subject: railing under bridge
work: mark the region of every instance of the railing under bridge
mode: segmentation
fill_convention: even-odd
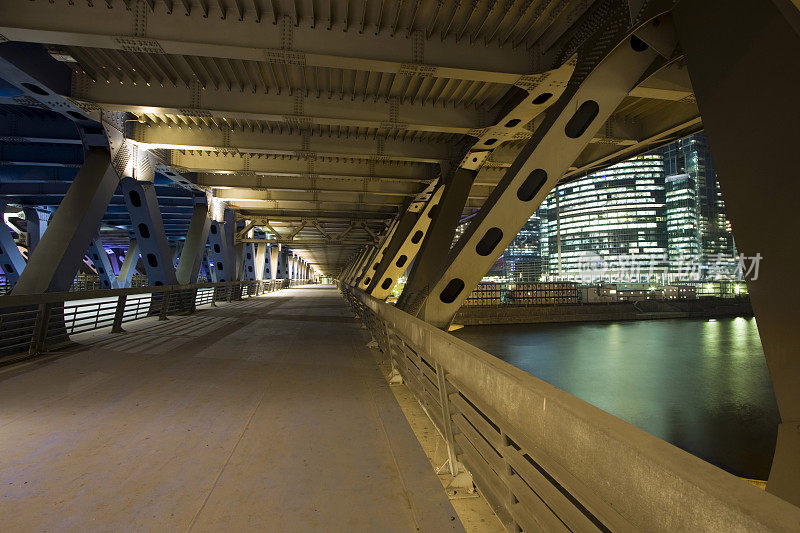
[[[112,332],[123,332],[122,324],[156,315],[161,321],[171,315],[193,313],[198,306],[224,301],[228,302],[306,283],[308,280],[287,280],[239,281],[182,285],[138,287],[125,289],[93,290],[18,296],[10,295],[0,296],[0,364],[12,362],[44,352],[50,348],[69,340],[70,336],[95,330],[110,327]]]
[[[339,288],[429,416],[448,445],[448,455],[472,474],[475,483],[509,531],[800,531],[800,509],[501,360],[386,303],[341,283]]]

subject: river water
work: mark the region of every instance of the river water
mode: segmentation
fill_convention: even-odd
[[[722,319],[687,319],[622,322],[557,324],[527,324],[492,326],[469,326],[453,333],[458,337],[638,427],[738,476],[766,480],[768,475],[774,449],[779,415],[754,318],[726,318]]]

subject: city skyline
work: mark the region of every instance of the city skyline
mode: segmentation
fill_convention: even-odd
[[[703,280],[730,273],[735,269],[737,260],[731,229],[705,135],[699,132],[649,152],[559,186],[549,194],[487,274],[485,279],[525,282],[556,278],[581,280],[588,270],[609,281],[655,281],[663,283],[680,280]]]

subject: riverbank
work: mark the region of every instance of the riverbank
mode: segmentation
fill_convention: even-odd
[[[694,300],[676,301],[662,301],[650,300],[635,302],[564,304],[524,306],[514,305],[505,305],[490,307],[462,307],[456,315],[453,322],[462,325],[490,325],[532,323],[596,322],[688,318],[751,317],[753,313],[749,298],[745,297],[731,298],[720,298],[711,297]]]

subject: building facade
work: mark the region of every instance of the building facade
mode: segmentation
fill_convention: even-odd
[[[737,263],[730,224],[725,213],[724,204],[705,135],[698,133],[641,156],[635,157],[560,186],[549,195],[505,251],[484,279],[493,281],[528,282],[556,279],[581,281],[648,282],[666,283],[678,280],[706,280],[733,273]]]
[[[667,246],[663,160],[661,154],[647,154],[626,161],[560,186],[550,194],[540,208],[540,216],[547,218],[546,235],[546,262],[548,275],[575,281],[662,281],[667,270],[665,257]]]
[[[711,279],[720,273],[732,271],[735,266],[735,248],[730,223],[727,218],[724,202],[705,134],[701,132],[667,145],[659,150],[664,159],[665,181],[666,186],[670,265],[673,277],[689,277],[693,279]],[[687,273],[685,267],[689,263],[697,265],[691,272]]]

